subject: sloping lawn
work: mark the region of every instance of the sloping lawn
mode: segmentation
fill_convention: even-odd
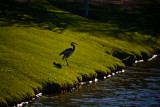
[[[86,19],[82,17],[60,9],[54,6],[46,1],[42,1],[44,2],[28,3],[24,4],[18,3],[13,4],[5,3],[0,4],[0,12],[2,15],[0,23],[1,24],[0,29],[0,105],[4,106],[11,105],[15,104],[24,100],[30,99],[32,97],[37,93],[43,91],[54,92],[58,92],[62,90],[70,88],[77,84],[85,79],[92,79],[98,76],[97,74],[101,74],[106,75],[112,71],[110,70],[116,70],[125,66],[121,61],[130,55],[142,57],[140,53],[145,52],[149,57],[154,53],[154,49],[160,48],[160,42],[155,38],[148,35],[143,35],[137,32],[133,32],[127,31],[119,32],[120,28],[115,25],[117,24],[104,23],[96,20]],[[77,43],[75,52],[73,54],[68,60],[70,67],[67,67],[65,62],[59,54],[64,50],[71,47],[70,42]],[[119,53],[128,55],[127,56],[120,58]],[[117,57],[121,59],[115,58]]]

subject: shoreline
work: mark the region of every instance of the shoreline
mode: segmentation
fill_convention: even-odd
[[[84,85],[88,83],[91,83],[96,82],[100,79],[105,79],[110,78],[118,73],[124,73],[125,71],[122,67],[121,70],[117,70],[113,71],[109,74],[105,75],[102,76],[104,77],[100,76],[102,77],[97,76],[99,77],[92,79],[94,78],[88,79],[83,79],[86,81],[83,81],[83,80],[73,87],[68,87],[68,89],[61,90],[58,92],[50,92],[53,93],[57,94],[55,93],[63,94],[61,93],[71,92],[72,90],[76,90],[78,88],[82,85]],[[39,97],[43,96],[43,92],[39,92],[41,93],[36,94],[34,98],[33,96],[33,98],[28,100],[29,101],[22,102],[16,105],[16,106],[14,104],[14,107],[18,107],[26,106],[34,100]],[[147,61],[150,61],[154,59],[158,56],[160,55],[160,53],[155,53],[157,54],[153,54],[152,57],[149,58],[149,56],[147,60],[146,59],[146,57],[144,61],[144,59],[141,59],[132,61],[133,62],[135,62],[131,64],[138,63],[146,61],[145,60]],[[131,61],[130,59],[127,60]],[[47,93],[49,94],[48,91]],[[45,91],[44,93],[46,93]]]
[[[62,2],[58,0],[44,0],[37,2],[26,3],[12,2],[6,2],[5,1],[0,4],[0,12],[2,15],[0,18],[0,67],[0,106],[15,106],[13,105],[22,106],[17,104],[22,102],[26,103],[31,100],[42,95],[42,93],[60,93],[67,90],[68,91],[75,87],[88,81],[90,84],[94,81],[98,81],[99,78],[106,78],[116,74],[117,70],[119,74],[125,66],[129,66],[137,60],[147,60],[155,54],[160,53],[160,42],[158,32],[156,36],[151,34],[155,27],[151,26],[145,27],[147,23],[148,26],[155,18],[153,13],[149,13],[149,17],[153,15],[153,20],[143,20],[144,17],[136,17],[142,15],[135,12],[126,10],[120,6],[109,5],[104,7],[94,6],[90,6],[90,14],[88,19],[82,17],[81,9],[83,9],[83,5],[75,3],[71,4],[66,2]],[[72,48],[70,42],[74,42],[78,44],[74,53],[69,60],[70,67],[65,67],[66,63],[59,55],[59,53],[68,48]],[[154,23],[158,25],[158,21]]]
[[[68,91],[77,86],[82,82],[84,85],[83,81],[84,82],[90,81],[90,84],[93,80],[96,81],[95,78],[99,79],[100,78],[106,78],[112,76],[110,75],[115,75],[116,71],[120,72],[125,67],[124,64],[126,65],[130,65],[131,64],[137,59],[137,60],[143,58],[144,60],[151,57],[151,53],[159,53],[160,51],[158,50],[154,52],[154,48],[147,51],[148,55],[143,53],[143,55],[139,55],[139,52],[135,55],[126,54],[125,52],[120,52],[116,50],[117,55],[116,54],[112,55],[110,55],[104,51],[100,51],[96,48],[93,48],[89,46],[91,45],[85,45],[89,47],[89,48],[85,47],[87,49],[91,48],[91,50],[86,51],[88,52],[93,51],[92,48],[95,51],[102,52],[99,54],[104,56],[102,56],[96,55],[98,56],[98,60],[93,60],[95,58],[91,57],[90,61],[91,60],[94,62],[90,62],[87,60],[89,64],[95,64],[92,66],[87,66],[90,68],[84,71],[80,71],[87,68],[83,65],[85,65],[82,61],[81,65],[78,65],[78,67],[83,67],[79,69],[73,65],[77,65],[81,60],[81,59],[75,63],[72,63],[73,68],[69,68],[63,67],[63,69],[54,67],[49,61],[49,63],[47,62],[51,59],[45,59],[40,56],[43,60],[48,61],[44,63],[40,63],[40,65],[45,65],[42,67],[49,67],[49,71],[44,71],[47,69],[42,68],[38,68],[39,70],[38,72],[37,67],[37,62],[35,66],[31,65],[28,67],[32,67],[32,70],[31,68],[27,68],[27,72],[31,72],[28,74],[24,76],[27,76],[34,75],[34,74],[38,76],[30,78],[29,76],[30,82],[38,81],[37,82],[39,83],[38,87],[36,83],[31,86],[21,87],[21,85],[15,84],[17,85],[15,86],[20,88],[24,95],[20,96],[19,96],[15,93],[18,92],[14,90],[12,94],[16,95],[20,98],[18,100],[10,99],[6,99],[4,100],[8,103],[1,102],[0,105],[3,106],[14,106],[21,102],[27,104],[27,100],[28,101],[32,100],[33,97],[34,99],[36,95],[39,96],[43,93],[60,93],[66,90]],[[64,79],[64,84],[62,84],[63,82],[55,81],[52,78],[53,78],[57,76],[57,75],[64,76],[56,79]],[[72,74],[62,74],[65,72],[66,73],[75,73],[79,75],[80,76],[74,75],[73,74],[72,78],[68,77]],[[22,57],[22,59],[17,60],[19,57],[16,56],[18,54],[15,54],[16,61],[19,61],[24,60],[25,57]],[[27,36],[28,34],[28,30],[32,30],[31,28],[27,29],[19,28],[20,29],[19,31],[27,30]],[[57,58],[56,62],[58,62],[61,64],[63,64],[61,59],[62,58]],[[40,32],[44,33],[44,31],[42,31],[38,29],[34,29],[34,31]],[[22,77],[18,73],[15,79],[20,78],[18,77],[19,75],[21,79]],[[53,33],[49,31],[45,31],[45,33],[50,34],[50,33],[52,34]],[[7,71],[8,75],[10,75],[10,73],[14,73],[13,71],[11,72]],[[24,61],[22,67],[28,66],[28,65],[24,65],[25,63]],[[32,55],[33,59],[35,54],[37,59],[37,57],[36,53]],[[63,73],[61,74],[54,74],[55,73],[53,72]],[[31,71],[35,71],[33,69],[37,70],[36,73],[35,73]],[[30,91],[32,92],[32,94],[26,93]],[[30,51],[33,52],[37,50],[35,49]],[[50,69],[54,69],[56,71],[51,71]],[[36,80],[37,77],[42,79]],[[21,82],[25,81],[24,80],[23,78],[20,82]],[[44,80],[40,81],[40,80],[46,78],[46,80]],[[8,96],[4,96],[0,98],[4,98]],[[45,72],[49,73],[47,76]],[[68,79],[72,81],[65,81],[66,80],[67,80]],[[30,88],[31,90],[26,89],[26,88]],[[83,37],[83,34],[79,35]],[[39,59],[35,61],[41,61]],[[104,70],[103,67],[107,67]],[[8,82],[12,84],[12,81]],[[8,87],[9,90],[12,87]],[[40,73],[45,74],[45,75],[40,75],[42,74]],[[76,59],[78,57],[75,57],[75,61]],[[96,64],[101,64],[103,65],[98,65]],[[83,43],[82,46],[86,43]],[[78,53],[75,54],[78,56]],[[87,70],[91,70],[92,71],[87,71]],[[47,45],[47,49],[48,51],[48,47]],[[57,53],[55,53],[56,57]],[[28,53],[26,56],[28,57]],[[52,75],[51,79],[50,75]],[[122,58],[127,57],[124,59]],[[54,43],[53,46],[55,46]],[[40,52],[42,52],[41,49]],[[54,52],[55,51],[51,52],[54,53]],[[46,52],[43,53],[46,54]],[[114,57],[117,56],[118,56],[119,57]],[[51,61],[53,61],[52,58]],[[48,35],[51,36],[53,35]],[[146,48],[141,48],[144,49]],[[50,53],[49,56],[51,55]],[[79,71],[74,71],[77,70]],[[39,75],[36,74],[38,73]]]

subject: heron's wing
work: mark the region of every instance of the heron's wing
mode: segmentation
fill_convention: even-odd
[[[70,53],[73,49],[71,48],[69,48],[65,50],[58,55],[66,54]]]

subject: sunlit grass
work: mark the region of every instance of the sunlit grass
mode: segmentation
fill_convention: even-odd
[[[58,84],[62,87],[67,87],[70,83],[73,87],[80,79],[82,82],[82,75],[88,78],[92,78],[97,76],[96,71],[100,71],[106,74],[110,72],[110,68],[116,69],[117,66],[124,66],[122,62],[118,59],[113,57],[110,55],[106,54],[104,49],[97,43],[92,41],[93,38],[96,42],[96,38],[84,33],[77,33],[70,30],[65,30],[62,34],[58,34],[47,30],[41,30],[34,28],[14,27],[0,27],[1,45],[1,72],[0,77],[1,85],[1,94],[1,98],[5,98],[10,95],[11,99],[8,99],[16,102],[22,100],[17,97],[22,98],[29,94],[29,95],[34,96],[33,89],[38,91],[43,89],[42,85],[45,83],[50,82]],[[77,44],[75,53],[69,59],[70,67],[67,67],[66,64],[59,55],[60,52],[69,47],[71,47],[70,44],[73,41],[77,43]],[[53,65],[54,62],[58,64],[62,65],[62,68],[60,69]],[[12,95],[13,96],[16,97],[12,99]]]

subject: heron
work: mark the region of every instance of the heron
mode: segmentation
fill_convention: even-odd
[[[69,65],[67,59],[68,58],[72,55],[75,50],[75,44],[77,43],[71,42],[71,46],[73,46],[73,48],[69,48],[60,53],[59,55],[63,55],[62,54],[64,55],[62,59],[65,60],[66,60],[67,64],[68,67]]]

